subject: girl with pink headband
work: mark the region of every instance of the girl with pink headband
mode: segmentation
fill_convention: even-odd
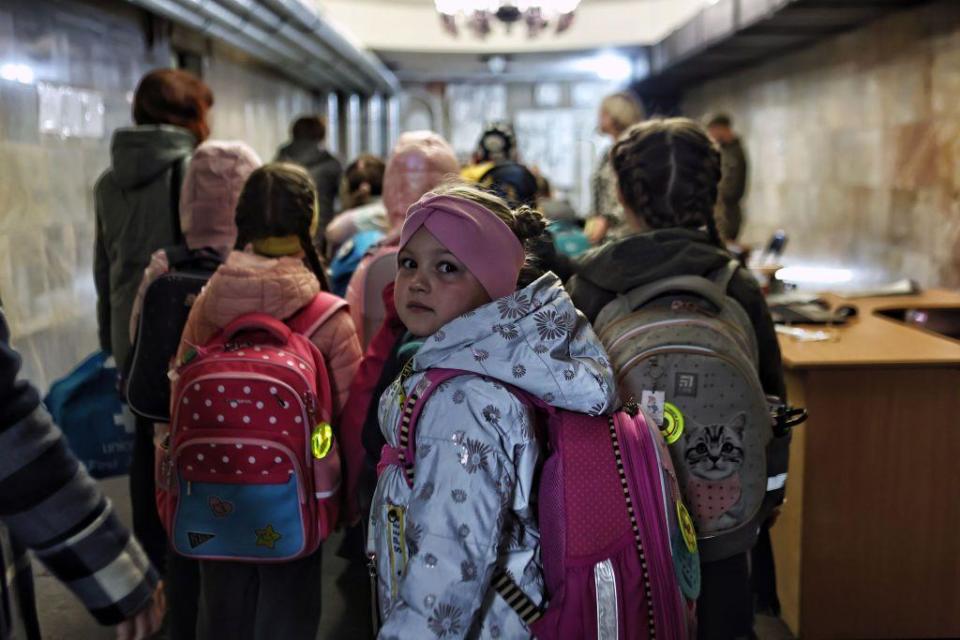
[[[506,572],[535,605],[545,603],[533,485],[540,459],[531,410],[502,383],[506,383],[559,408],[590,413],[606,412],[616,404],[612,370],[595,334],[573,305],[553,272],[538,277],[526,257],[526,244],[544,232],[542,216],[527,207],[512,212],[503,200],[471,186],[455,182],[426,195],[411,207],[402,229],[395,290],[397,310],[406,328],[423,343],[379,401],[379,420],[386,442],[379,466],[380,476],[370,515],[368,549],[376,575],[382,638],[527,638],[532,635],[518,613],[491,587],[494,570]],[[414,431],[415,457],[410,474],[403,471],[400,432],[406,398],[422,385],[429,369],[455,369],[464,373],[442,384],[423,406]]]

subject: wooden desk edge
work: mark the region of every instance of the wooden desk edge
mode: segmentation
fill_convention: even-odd
[[[837,343],[798,342],[787,336],[779,336],[784,368],[791,370],[850,368],[955,367],[960,366],[960,342],[919,326],[911,326],[880,314],[891,309],[931,309],[960,308],[960,294],[941,290],[931,290],[916,295],[869,298],[850,300],[831,294],[821,296],[834,308],[841,305],[852,305],[858,307],[858,317],[848,325],[839,326],[831,329],[838,332],[838,340],[842,341],[845,333],[854,333],[861,327],[881,322],[887,338],[922,343],[928,350],[934,348],[943,350],[945,355],[933,357],[928,356],[913,358],[902,353],[897,357],[885,357],[879,354],[852,357],[848,354],[829,355],[830,346]],[[797,353],[804,345],[811,345],[818,353],[801,355]],[[815,330],[824,327],[811,325],[792,325]]]

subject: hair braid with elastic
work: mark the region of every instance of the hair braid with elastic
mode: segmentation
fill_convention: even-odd
[[[313,244],[310,232],[316,208],[317,194],[311,178],[302,167],[287,163],[269,163],[259,168],[252,173],[245,184],[237,204],[236,221],[238,232],[236,248],[241,251],[250,243],[264,238],[293,236],[297,237],[305,256],[305,260],[316,276],[324,290],[330,290],[322,261]]]
[[[651,120],[631,127],[611,150],[611,160],[625,204],[651,229],[678,227],[697,229],[705,226],[714,243],[720,244],[714,219],[714,207],[716,202],[721,171],[720,153],[703,128],[694,121],[683,118]]]

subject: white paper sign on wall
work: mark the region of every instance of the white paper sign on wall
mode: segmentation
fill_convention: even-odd
[[[104,120],[105,108],[103,96],[99,92],[62,85],[39,83],[37,87],[39,99],[39,128],[41,133],[61,136],[65,138],[71,137],[84,138],[102,138],[104,134]]]

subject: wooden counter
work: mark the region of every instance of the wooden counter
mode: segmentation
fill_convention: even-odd
[[[845,325],[835,327],[838,340],[830,342],[799,342],[787,337],[780,340],[784,364],[787,368],[864,367],[868,366],[939,365],[954,366],[960,364],[960,343],[876,314],[888,309],[960,308],[960,294],[943,291],[930,291],[918,295],[859,299],[850,300],[829,294],[822,296],[831,306],[851,305],[857,307],[859,314]]]
[[[875,638],[960,637],[960,342],[874,314],[883,309],[960,307],[960,294],[935,291],[913,296],[849,300],[825,295],[833,305],[852,304],[859,308],[858,318],[836,330],[836,341],[804,344],[782,335],[780,339],[791,403],[809,409],[809,421],[794,432],[785,506],[772,534],[784,620],[802,638]]]

